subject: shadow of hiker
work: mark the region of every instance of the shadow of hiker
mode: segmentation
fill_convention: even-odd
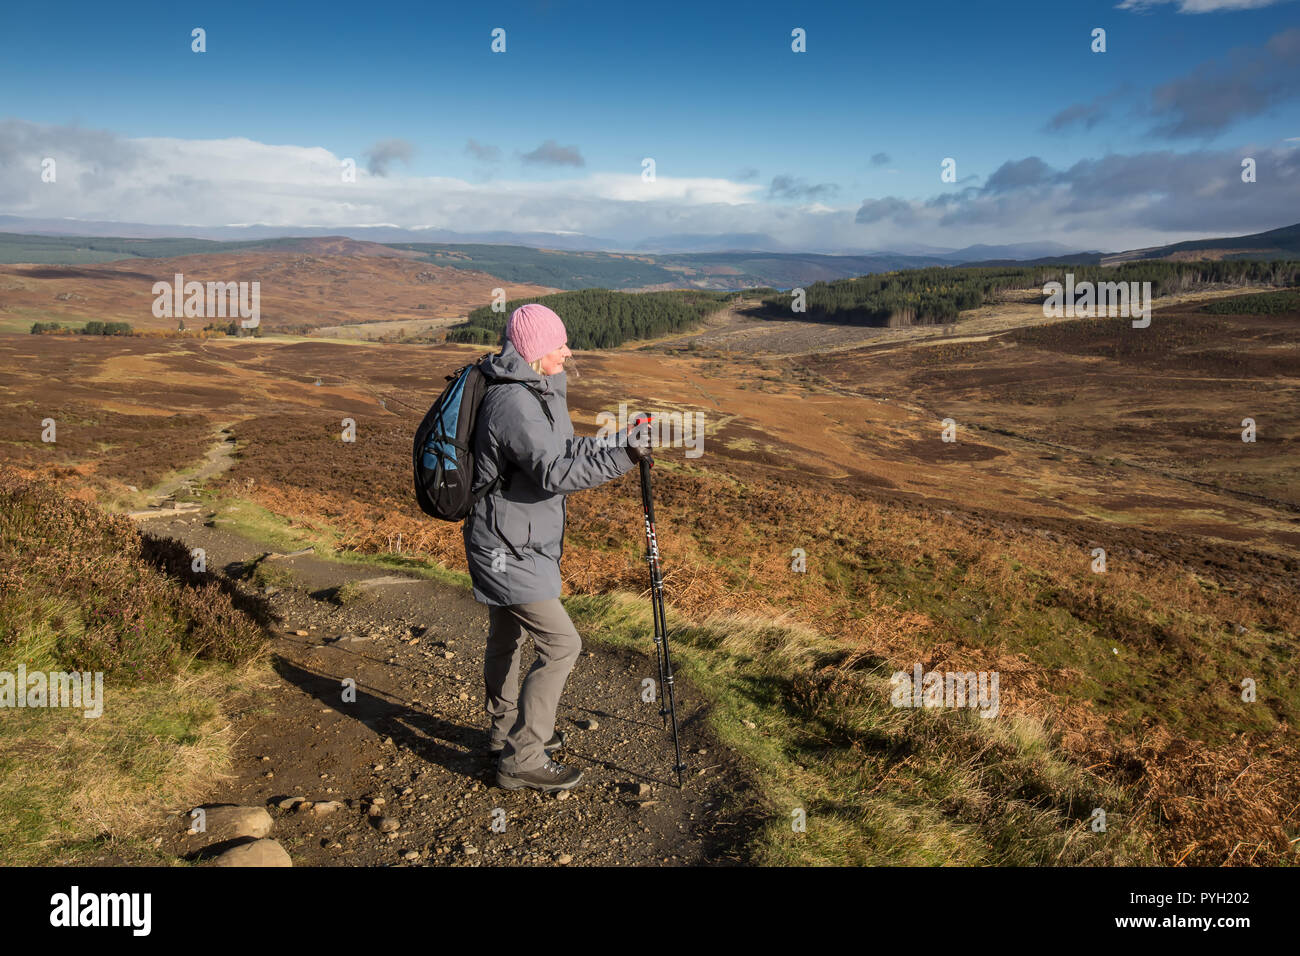
[[[593,766],[599,766],[620,776],[669,787],[676,788],[676,777],[671,768],[672,760],[671,742],[665,762],[667,768],[665,776],[655,776],[656,771],[627,767],[615,762],[613,758],[598,756],[571,746],[564,747],[564,754],[576,757]]]
[[[631,778],[676,787],[678,779],[672,769],[674,756],[673,741],[671,729],[662,726],[657,707],[652,710],[653,720],[624,717],[598,708],[578,706],[571,709],[598,717],[612,724],[616,722],[629,726],[663,731],[664,777],[654,776],[661,771],[657,766],[653,769],[628,767],[616,761],[617,755],[598,756],[581,750],[581,745],[566,744],[564,751],[592,764]],[[678,730],[682,745],[684,762],[690,751],[687,740],[689,734],[697,725],[702,726],[707,712],[707,705],[701,704],[693,708],[691,712],[678,715]],[[563,718],[577,725],[577,720],[572,717]]]
[[[476,779],[483,775],[483,764],[474,750],[485,738],[483,729],[452,723],[355,686],[355,701],[344,701],[344,686],[339,678],[310,671],[281,657],[277,657],[271,662],[279,675],[333,710],[357,720],[381,737],[392,737],[394,743],[426,761],[463,776]]]

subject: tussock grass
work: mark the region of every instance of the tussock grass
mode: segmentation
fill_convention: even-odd
[[[332,599],[341,606],[351,606],[365,602],[371,595],[369,591],[358,582],[349,581],[335,588],[332,595]]]

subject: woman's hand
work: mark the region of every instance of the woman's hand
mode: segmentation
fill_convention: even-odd
[[[649,465],[653,466],[653,460],[650,453],[651,445],[650,416],[646,416],[632,423],[626,431],[625,438],[626,449],[633,464],[637,464],[644,459]]]

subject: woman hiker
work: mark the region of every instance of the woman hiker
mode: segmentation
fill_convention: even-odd
[[[559,599],[567,495],[620,477],[649,455],[649,426],[630,427],[616,442],[575,436],[567,407],[564,362],[570,356],[564,324],[555,312],[537,303],[516,308],[507,324],[505,346],[485,364],[489,378],[516,385],[489,387],[480,406],[475,433],[476,488],[503,476],[501,485],[478,501],[464,523],[464,539],[475,599],[489,605],[490,623],[484,672],[487,712],[491,720],[489,750],[500,755],[496,782],[507,789],[533,788],[545,792],[570,789],[580,782],[582,771],[556,763],[549,754],[562,743],[555,731],[558,702],[581,648],[580,638]],[[532,638],[537,656],[520,689],[518,677],[524,635]]]

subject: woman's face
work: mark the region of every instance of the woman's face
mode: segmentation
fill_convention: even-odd
[[[564,345],[540,358],[542,374],[549,375],[557,374],[563,371],[565,360],[572,355],[572,351]]]

